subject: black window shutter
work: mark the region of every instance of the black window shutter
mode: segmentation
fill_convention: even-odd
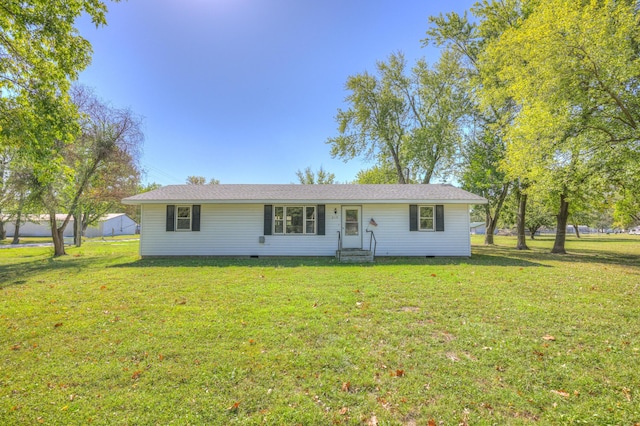
[[[273,211],[273,206],[271,205],[264,205],[264,235],[272,235],[272,231]]]
[[[436,224],[435,230],[438,231],[444,231],[444,206],[442,205],[436,205],[435,212],[435,226]]]
[[[191,230],[194,231],[200,231],[200,226],[201,206],[199,205],[193,205],[192,208],[192,225]]]
[[[318,205],[317,208],[317,235],[325,235],[325,205]]]
[[[416,205],[409,205],[409,213],[410,227],[410,231],[418,231],[418,206]]]
[[[166,231],[174,231],[175,229],[175,205],[167,205],[166,208]]]

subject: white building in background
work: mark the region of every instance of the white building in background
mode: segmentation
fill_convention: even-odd
[[[96,225],[87,227],[84,236],[88,238],[124,235],[132,235],[136,233],[138,229],[138,224],[124,213],[112,213],[102,216]],[[22,223],[19,231],[20,237],[51,237],[51,232],[49,220],[49,215],[30,215],[26,217],[26,222]],[[64,231],[64,237],[73,237],[74,221],[72,217]],[[13,237],[15,230],[15,223],[10,222],[5,224],[7,237]],[[67,214],[57,214],[56,220],[59,226],[64,220]]]

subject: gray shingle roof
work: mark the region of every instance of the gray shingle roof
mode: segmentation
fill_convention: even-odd
[[[368,185],[350,184],[315,185],[287,184],[224,184],[222,185],[171,185],[123,199],[124,204],[179,203],[183,202],[206,203],[326,203],[356,203],[394,203],[405,202],[483,204],[487,202],[485,198],[447,184],[412,184],[408,185],[396,184],[372,184]]]

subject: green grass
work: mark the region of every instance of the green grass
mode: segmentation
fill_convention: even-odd
[[[45,243],[51,243],[53,238],[49,237],[20,237],[19,239],[19,243],[22,244]],[[0,245],[10,245],[12,242],[12,237],[8,237],[0,241]]]
[[[127,240],[134,239],[139,240],[139,235],[121,235],[117,236],[110,236],[90,238],[83,238],[83,242],[102,241]],[[41,243],[52,244],[52,237],[20,237],[19,244],[43,244]],[[12,241],[12,237],[8,237],[3,240],[0,240],[0,245],[11,245]],[[65,237],[65,241],[71,242],[73,237]]]
[[[473,258],[381,259],[374,265],[340,265],[329,259],[138,259],[137,242],[87,243],[81,248],[67,248],[69,256],[52,260],[50,247],[0,250],[0,424],[38,424],[373,424],[425,425],[431,418],[438,424],[633,424],[640,421],[640,237],[614,235],[567,240],[568,256],[550,255],[551,237],[532,242],[532,251],[516,251],[513,238],[498,237],[496,247],[486,247],[474,236]]]

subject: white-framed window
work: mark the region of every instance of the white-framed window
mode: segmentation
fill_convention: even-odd
[[[289,234],[316,234],[316,215],[317,211],[316,206],[274,206],[274,212],[273,233],[286,235]]]
[[[175,229],[178,231],[191,231],[192,211],[192,206],[185,206],[177,205],[176,208],[176,225]]]
[[[418,229],[421,231],[435,231],[434,223],[435,225],[435,210],[434,206],[418,206]]]

